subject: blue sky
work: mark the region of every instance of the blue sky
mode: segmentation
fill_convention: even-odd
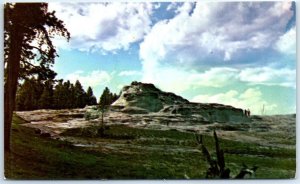
[[[56,16],[65,22],[67,28],[71,34],[70,43],[59,37],[53,39],[60,55],[53,67],[58,74],[57,78],[61,78],[74,82],[79,79],[85,88],[91,86],[98,99],[106,85],[114,92],[118,93],[124,85],[128,85],[135,80],[154,84],[163,90],[173,92],[195,102],[221,103],[251,110],[255,114],[260,114],[263,106],[266,114],[283,114],[296,112],[296,41],[295,8],[292,2],[245,2],[211,3],[207,2],[163,3],[72,3],[49,3],[49,10],[56,10]]]

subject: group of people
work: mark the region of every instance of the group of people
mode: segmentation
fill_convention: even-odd
[[[250,117],[250,110],[248,109],[247,111],[245,108],[244,113],[244,115],[248,117]]]

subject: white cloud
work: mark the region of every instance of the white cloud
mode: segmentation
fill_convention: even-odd
[[[154,7],[152,8],[156,9],[159,9],[161,7],[161,3],[157,2],[158,3],[154,3]]]
[[[291,2],[265,2],[217,3],[198,2],[194,3],[187,2],[177,8],[178,14],[173,18],[169,20],[162,20],[155,24],[140,45],[140,55],[144,70],[149,72],[162,63],[167,63],[173,65],[183,61],[186,68],[190,65],[192,69],[199,61],[204,62],[208,62],[212,59],[229,61],[233,59],[237,52],[242,52],[247,53],[249,49],[259,49],[272,48],[280,36],[285,33],[286,25],[294,13],[287,7],[291,7]]]
[[[160,21],[153,26],[150,32],[146,35],[144,40],[140,45],[140,57],[142,61],[143,69],[143,81],[154,83],[164,90],[181,94],[185,91],[202,87],[210,87],[219,88],[238,83],[238,82],[253,85],[259,84],[266,85],[275,85],[295,88],[296,84],[295,77],[295,70],[284,68],[278,69],[267,66],[262,68],[255,66],[240,69],[225,67],[217,67],[208,69],[205,71],[199,72],[195,66],[199,66],[198,62],[210,62],[210,59],[229,61],[234,57],[237,52],[244,52],[245,56],[249,49],[259,49],[272,48],[280,36],[285,33],[285,28],[292,15],[292,13],[288,7],[292,5],[279,2],[273,3],[269,2],[265,3],[256,2],[252,3],[211,3],[197,2],[196,4],[190,3],[185,3],[176,10],[177,14],[173,19]],[[169,9],[176,7],[170,6]]]
[[[166,10],[169,11],[171,11],[177,8],[178,3],[176,2],[172,2],[167,6]]]
[[[161,89],[167,91],[171,91],[176,93],[179,94],[182,92],[191,88],[191,83],[188,81],[190,74],[183,70],[179,70],[176,68],[166,67],[168,68],[164,68],[160,67],[162,68],[155,68],[155,70],[153,70],[153,73],[144,73],[143,75],[142,82],[151,83],[155,84],[156,85]]]
[[[151,73],[144,73],[142,80],[144,82],[153,83],[157,85],[162,89],[167,91],[171,91],[179,94],[184,91],[192,89],[199,87],[211,87],[220,88],[230,84],[236,82],[239,70],[231,68],[223,67],[212,68],[208,70],[201,73],[193,70],[186,70],[178,68],[172,67],[161,67],[156,69]]]
[[[127,71],[122,71],[117,75],[122,76],[131,76],[142,75],[142,72],[141,71],[133,70],[129,70]]]
[[[150,29],[151,21],[150,17],[153,8],[151,3],[121,3],[116,2],[112,3],[49,3],[49,10],[56,10],[56,16],[65,22],[66,28],[70,31],[71,35],[70,45],[68,45],[59,39],[55,42],[59,47],[68,48],[73,48],[85,51],[115,52],[120,49],[128,50],[130,44],[141,40]]]
[[[238,83],[242,83],[246,85],[258,85],[256,84],[271,86],[280,86],[287,87],[296,88],[296,71],[292,69],[284,68],[277,69],[270,67],[262,67],[239,69],[227,67],[217,67],[211,68],[202,72],[199,72],[195,70],[185,70],[184,68],[172,67],[156,67],[151,70],[147,70],[143,74],[142,81],[156,84],[158,86],[163,90],[170,91],[180,94],[185,91],[192,90],[200,87],[206,87],[221,88],[226,86],[233,85]]]
[[[276,109],[278,106],[277,104],[268,102],[264,99],[262,93],[259,88],[248,88],[248,89],[241,93],[235,90],[231,90],[225,93],[221,93],[213,95],[199,95],[195,96],[192,100],[193,102],[208,103],[217,103],[229,105],[233,106],[238,108],[247,109],[249,108],[252,114],[261,114],[263,105],[265,110],[264,113],[271,114],[275,112],[276,114]]]
[[[113,75],[105,71],[95,70],[87,73],[82,71],[76,71],[73,73],[68,74],[65,78],[66,80],[70,80],[71,83],[75,83],[77,79],[78,80],[79,80],[81,84],[82,84],[84,88],[87,88],[88,86],[95,87],[102,85],[108,84],[111,81],[112,77],[111,75]]]
[[[203,72],[204,73],[199,73],[190,75],[189,80],[193,85],[198,86],[217,87],[215,88],[223,87],[236,81],[238,72],[238,70],[233,68],[222,67],[218,67],[216,68],[212,68],[208,70]]]
[[[269,67],[261,67],[259,68],[247,68],[243,70],[239,73],[239,77],[240,81],[249,83],[254,85],[256,84],[260,84],[272,86],[273,85],[296,88],[296,71],[295,69],[291,69],[285,68],[276,69]]]
[[[291,54],[296,55],[296,27],[293,27],[287,32],[279,38],[279,39],[276,43],[275,48],[281,52],[285,54]]]

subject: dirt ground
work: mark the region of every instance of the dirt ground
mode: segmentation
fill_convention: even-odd
[[[156,113],[144,115],[138,114],[128,114],[117,112],[107,112],[104,119],[106,124],[122,124],[132,127],[153,129],[166,130],[175,129],[179,131],[186,131],[204,134],[210,134],[212,130],[217,130],[219,136],[226,139],[252,143],[257,143],[263,146],[270,146],[295,149],[296,143],[295,145],[296,136],[296,115],[251,116],[251,122],[221,123],[222,122],[206,123],[208,122],[195,121],[196,117],[186,117],[178,115],[168,115],[168,116]],[[89,144],[83,139],[68,137],[64,137],[60,135],[63,132],[68,129],[77,128],[85,128],[101,122],[99,119],[88,121],[84,119],[85,109],[68,109],[66,110],[41,110],[17,112],[15,113],[28,122],[22,125],[24,126],[31,127],[43,133],[49,133],[52,138],[69,140],[77,146],[97,146],[97,142],[95,145]],[[119,147],[123,145],[112,145]],[[111,144],[107,146],[111,149]]]

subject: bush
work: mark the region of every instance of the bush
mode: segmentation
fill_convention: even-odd
[[[91,120],[99,118],[100,114],[101,113],[97,110],[89,110],[85,112],[84,116],[85,120]]]

